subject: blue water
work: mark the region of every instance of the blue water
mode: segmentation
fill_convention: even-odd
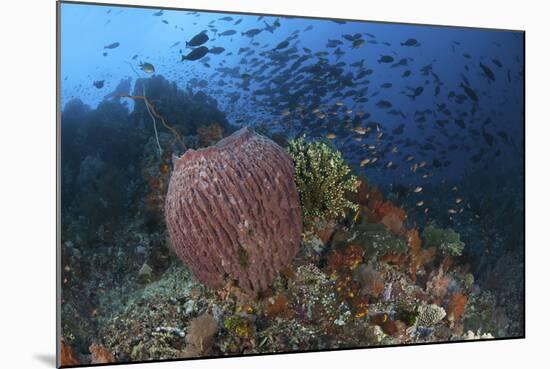
[[[328,141],[343,153],[345,159],[354,170],[389,192],[404,187],[408,192],[401,205],[418,212],[439,209],[439,213],[446,217],[448,208],[462,212],[464,207],[453,204],[457,196],[489,196],[492,190],[481,183],[475,193],[449,193],[444,205],[434,199],[410,196],[413,188],[423,186],[439,193],[442,185],[448,184],[448,190],[482,173],[513,177],[517,184],[516,192],[523,193],[523,125],[524,41],[522,32],[512,31],[348,21],[343,23],[330,20],[220,13],[88,5],[64,3],[61,7],[61,106],[76,98],[94,109],[123,79],[131,78],[133,84],[137,79],[161,75],[182,90],[201,91],[216,100],[218,108],[235,127],[265,124],[274,132],[284,132],[289,138],[304,135],[308,138]],[[199,60],[181,62],[182,56],[193,50],[184,44],[204,30],[210,39],[203,45],[211,49],[221,46],[226,50],[217,55],[209,53]],[[142,61],[154,65],[155,74],[147,74],[138,67]],[[248,38],[244,32],[259,28],[260,34]],[[365,42],[359,48],[352,48],[353,37]],[[412,38],[418,43],[410,47],[402,44]],[[233,36],[220,36],[226,30],[236,30]],[[94,81],[105,81],[102,88],[94,87]],[[290,45],[274,49],[286,39]],[[392,107],[382,108],[380,102],[390,102]],[[125,108],[132,109],[134,101],[128,100]],[[394,59],[389,63],[380,62],[388,56]],[[370,127],[371,131],[366,134],[356,132]],[[104,48],[114,43],[120,44],[115,49]],[[422,199],[426,205],[415,206]]]

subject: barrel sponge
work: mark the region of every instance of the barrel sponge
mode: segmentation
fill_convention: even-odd
[[[303,226],[299,195],[293,179],[294,171],[293,162],[284,149],[272,141],[255,133],[246,127],[223,139],[213,146],[197,150],[189,150],[181,157],[175,160],[166,198],[165,215],[172,246],[180,259],[190,268],[197,279],[208,286],[215,288],[221,287],[226,277],[235,281],[244,292],[254,297],[267,288],[280,270],[286,268],[298,251]]]

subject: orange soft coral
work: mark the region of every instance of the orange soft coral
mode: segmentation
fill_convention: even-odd
[[[94,343],[93,342],[89,348],[91,355],[91,364],[103,364],[114,363],[115,361],[114,357],[108,349],[101,345]]]
[[[339,250],[335,250],[329,255],[328,260],[328,267],[330,275],[334,275],[339,271],[352,270],[356,268],[363,260],[364,252],[360,246],[356,245],[348,245],[343,249]]]
[[[66,366],[81,365],[81,364],[77,358],[76,355],[70,346],[66,343],[64,338],[61,338],[60,348],[59,363],[62,366]]]
[[[288,303],[288,298],[284,295],[280,295],[272,299],[270,299],[265,309],[266,316],[270,318],[281,317],[291,317],[291,311],[287,309]]]
[[[447,310],[447,314],[449,321],[455,322],[459,321],[463,314],[465,310],[465,306],[467,305],[468,301],[467,297],[463,295],[463,294],[459,292],[455,292],[451,297],[448,304]]]

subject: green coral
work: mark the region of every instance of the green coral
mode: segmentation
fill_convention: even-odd
[[[227,317],[224,321],[224,326],[227,330],[241,338],[248,338],[253,334],[254,330],[254,326],[250,320],[242,316],[236,315]]]
[[[460,235],[456,232],[449,228],[447,229],[441,229],[430,225],[425,228],[422,235],[425,241],[428,246],[433,246],[437,247],[441,254],[451,256],[460,256],[464,248],[464,243],[460,239]]]
[[[349,192],[356,192],[358,185],[357,177],[351,174],[351,170],[344,161],[340,152],[332,149],[328,144],[319,141],[307,142],[302,138],[290,141],[287,149],[289,154],[294,162],[295,170],[295,179],[300,195],[305,226],[309,227],[318,221],[336,220],[344,216],[348,209],[357,210],[357,205],[346,199],[345,194]]]
[[[394,235],[382,224],[374,224],[364,223],[354,228],[354,237],[351,241],[354,243],[359,244],[364,249],[366,256],[380,256],[391,252],[392,253],[403,254],[407,252],[408,248],[407,242],[404,239]]]

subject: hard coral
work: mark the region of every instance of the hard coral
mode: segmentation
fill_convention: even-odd
[[[283,149],[270,140],[244,128],[209,148],[189,151],[176,161],[174,171],[171,177],[165,207],[166,221],[173,247],[181,260],[188,265],[198,279],[210,287],[221,287],[225,275],[236,281],[241,289],[253,297],[267,288],[278,272],[287,266],[298,250],[302,231],[302,221],[299,197],[293,178],[294,173],[292,161]]]
[[[464,248],[464,243],[460,239],[460,235],[451,229],[441,229],[430,225],[424,229],[423,233],[423,237],[427,245],[437,247],[440,253],[445,256],[447,255],[452,256],[460,256]]]
[[[357,179],[354,175],[350,174],[351,170],[344,161],[340,152],[332,149],[328,144],[321,142],[307,142],[302,138],[290,141],[287,149],[289,154],[294,162],[295,170],[295,179],[300,195],[305,224],[308,228],[313,227],[317,221],[327,221],[343,217],[348,209],[357,210],[357,205],[346,199],[346,193],[357,191],[358,184]]]
[[[428,305],[422,305],[418,306],[418,315],[417,319],[416,324],[421,327],[433,327],[443,319],[446,315],[446,311],[441,307],[434,304]]]

